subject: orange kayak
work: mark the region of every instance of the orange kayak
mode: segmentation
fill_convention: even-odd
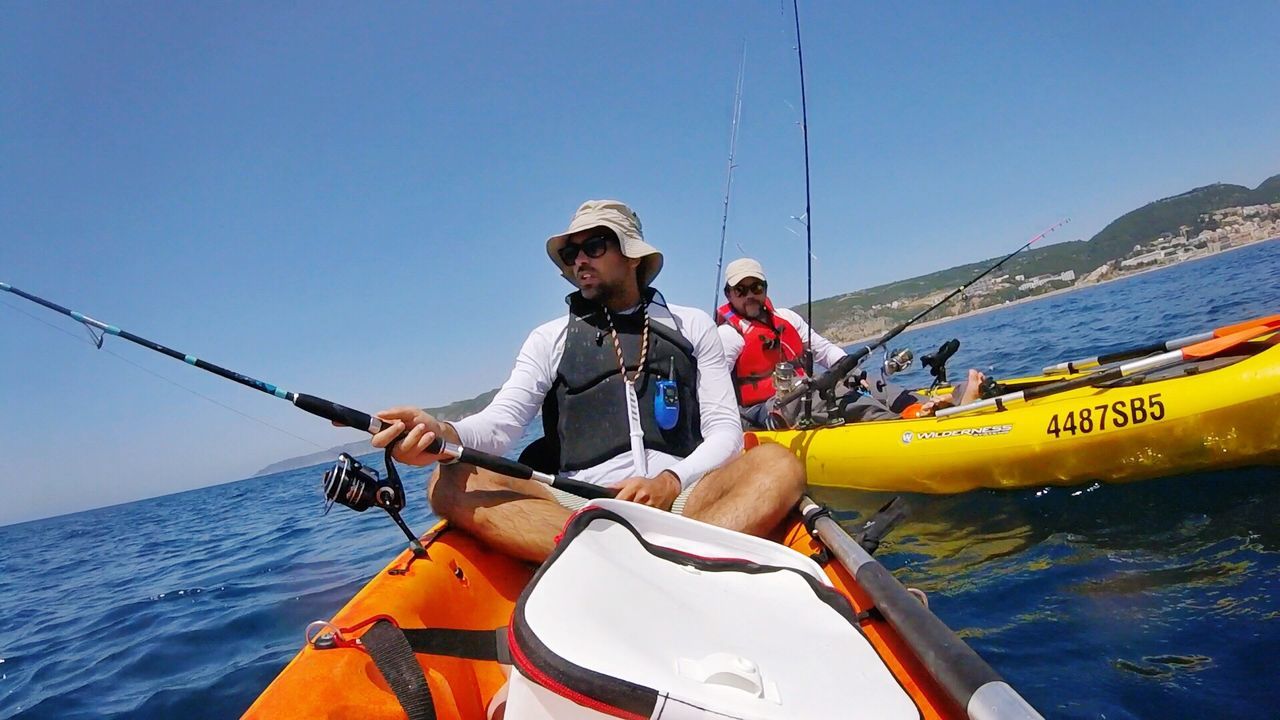
[[[518,597],[535,572],[534,567],[488,550],[468,535],[440,522],[422,537],[427,557],[415,557],[407,549],[367,584],[326,626],[308,634],[314,637],[336,628],[351,628],[378,616],[390,616],[400,628],[441,627],[474,630],[492,630],[509,624]],[[247,711],[245,717],[404,718],[406,712],[368,654],[358,646],[318,649],[309,641]],[[862,613],[873,608],[869,596],[839,562],[823,559],[820,564],[832,585],[857,611],[859,628],[923,718],[965,717],[967,712],[946,694],[900,634],[878,612]],[[484,718],[491,700],[507,682],[507,675],[497,661],[419,654],[414,656],[425,673],[438,719]],[[812,537],[797,512],[772,539],[805,555],[817,554],[823,547]],[[797,652],[808,652],[803,641],[797,643]]]

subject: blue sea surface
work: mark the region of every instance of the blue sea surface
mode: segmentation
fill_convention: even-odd
[[[1138,483],[908,497],[912,517],[895,531],[878,556],[904,581],[927,591],[936,612],[1048,717],[1116,718],[1269,716],[1280,704],[1273,663],[1280,652],[1280,471],[1269,467],[1185,475]],[[239,716],[301,646],[306,623],[332,615],[405,544],[397,528],[379,511],[356,514],[341,508],[321,517],[320,466],[55,518],[0,528],[0,718],[219,718]],[[962,340],[952,373],[972,365],[1001,377],[1034,372],[1051,362],[1199,332],[1232,321],[1280,311],[1280,242],[1272,241],[1172,268],[908,332],[895,343],[923,354],[953,336]],[[410,468],[403,475],[411,497],[405,520],[420,533],[432,522],[423,496],[427,471]],[[852,521],[883,503],[884,495],[826,490],[819,495]],[[929,378],[917,368],[905,380],[926,385]]]

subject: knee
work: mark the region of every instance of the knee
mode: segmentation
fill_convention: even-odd
[[[456,484],[442,479],[444,472],[445,466],[438,466],[432,474],[428,484],[427,493],[427,499],[432,510],[439,518],[452,520],[451,516],[457,504]]]
[[[433,473],[429,482],[427,490],[428,501],[434,513],[440,518],[455,524],[464,524],[469,518],[467,495],[478,480],[477,473],[471,468],[459,465],[439,465]]]
[[[806,477],[804,465],[799,458],[784,446],[774,443],[763,443],[749,451],[749,455],[756,463],[756,476],[765,484],[779,494],[797,499],[806,489]]]

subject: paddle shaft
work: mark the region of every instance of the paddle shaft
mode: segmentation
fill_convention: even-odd
[[[1130,362],[1099,372],[1092,373],[954,407],[942,409],[936,412],[936,417],[941,418],[993,407],[1003,411],[1009,404],[1033,400],[1081,388],[1094,386],[1173,365],[1183,361],[1207,358],[1270,331],[1268,326],[1262,325],[1240,330],[1224,337],[1216,337],[1175,350]]]
[[[1040,714],[971,648],[915,597],[882,565],[869,554],[831,516],[820,514],[821,508],[807,496],[800,500],[800,512],[814,526],[818,538],[873,601],[875,608],[898,633],[931,675],[951,698],[973,720],[1026,718],[1041,718]]]
[[[242,374],[170,348],[26,292],[0,281],[0,291],[6,291],[60,313],[84,324],[179,360],[224,378],[288,401],[304,411],[335,423],[375,434],[389,427],[389,423],[375,416],[317,396],[287,391],[275,385]],[[567,477],[539,472],[528,466],[505,458],[444,441],[438,438],[429,451],[501,474],[524,479],[531,479],[583,497],[612,497],[617,493],[613,489],[573,480]]]
[[[1044,368],[1043,373],[1047,375],[1062,374],[1072,374],[1104,365],[1156,353],[1174,350],[1232,334],[1241,330],[1259,326],[1280,326],[1280,315],[1272,315],[1226,326],[1211,331],[1141,346],[1092,357],[1055,364]]]

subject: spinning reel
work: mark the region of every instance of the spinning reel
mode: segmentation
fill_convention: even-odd
[[[364,465],[347,453],[341,453],[334,466],[323,474],[323,491],[325,499],[324,513],[327,514],[335,502],[358,512],[363,512],[372,507],[378,507],[386,511],[407,537],[416,555],[424,556],[426,551],[399,514],[405,506],[406,498],[402,482],[392,458],[393,442],[385,451],[386,478],[382,477],[377,470]]]
[[[914,356],[910,348],[894,349],[888,354],[884,363],[884,373],[886,377],[906,370],[911,367]]]

